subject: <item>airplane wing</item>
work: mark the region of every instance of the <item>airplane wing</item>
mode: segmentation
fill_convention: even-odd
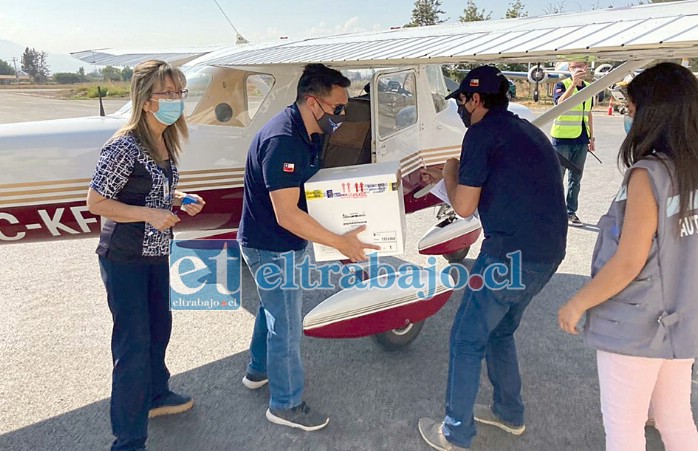
[[[72,56],[86,63],[103,66],[109,65],[114,66],[128,66],[132,67],[141,62],[153,59],[160,59],[176,66],[179,66],[201,56],[217,50],[224,46],[202,46],[197,47],[166,49],[157,50],[149,49],[101,49],[87,50],[71,53]]]
[[[242,47],[233,47],[199,58],[197,63],[233,66],[244,66],[268,64],[301,64],[317,62],[338,66],[423,64],[427,63],[448,64],[463,62],[480,62],[484,63],[509,62],[565,61],[575,57],[585,57],[592,54],[601,59],[622,61],[692,57],[698,57],[698,0],[687,0],[673,3],[662,3],[568,14],[450,24],[313,38]]]

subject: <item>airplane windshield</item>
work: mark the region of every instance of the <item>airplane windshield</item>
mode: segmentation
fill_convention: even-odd
[[[188,117],[193,112],[203,96],[213,77],[211,74],[213,68],[208,66],[194,66],[185,70],[184,74],[187,80],[187,87],[189,93],[185,101],[185,113]]]
[[[195,66],[189,69],[183,71],[187,81],[187,88],[189,93],[185,101],[185,115],[188,116],[192,113],[202,97],[212,78],[209,74],[210,67],[203,66]],[[115,113],[117,115],[129,114],[132,108],[132,103],[130,100]]]

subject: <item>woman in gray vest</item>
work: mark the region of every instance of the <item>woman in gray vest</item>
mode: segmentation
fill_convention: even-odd
[[[593,255],[592,280],[561,308],[558,314],[559,327],[571,334],[578,334],[577,324],[586,311],[586,321],[583,330],[586,345],[596,349],[602,409],[607,450],[645,450],[644,427],[650,402],[653,406],[656,425],[667,451],[698,450],[698,435],[690,407],[691,367],[698,353],[698,279],[696,271],[698,257],[698,80],[688,69],[673,63],[661,63],[641,73],[628,85],[629,107],[632,124],[620,150],[619,159],[627,169],[620,191],[599,223],[599,235]]]

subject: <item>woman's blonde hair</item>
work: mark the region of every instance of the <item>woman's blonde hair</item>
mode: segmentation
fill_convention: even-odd
[[[144,148],[145,152],[159,164],[163,163],[155,150],[155,144],[152,133],[146,120],[146,115],[143,109],[145,102],[149,100],[156,88],[162,89],[168,76],[172,79],[177,90],[182,90],[186,84],[186,80],[181,70],[163,61],[157,60],[149,60],[135,66],[131,83],[131,90],[130,94],[132,105],[131,115],[127,123],[115,133],[114,138],[131,133],[138,139]],[[188,138],[188,128],[183,114],[175,123],[167,127],[163,133],[164,140],[170,159],[176,164],[181,151],[181,138]]]

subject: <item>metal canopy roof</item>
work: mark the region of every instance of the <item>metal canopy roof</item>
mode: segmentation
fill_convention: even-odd
[[[351,34],[259,45],[229,47],[200,57],[195,63],[234,66],[248,65],[326,63],[334,66],[349,65],[392,65],[426,63],[489,62],[526,62],[568,60],[572,58],[593,56],[600,59],[623,60],[698,57],[698,0],[599,10],[580,13],[452,24],[374,32]]]

